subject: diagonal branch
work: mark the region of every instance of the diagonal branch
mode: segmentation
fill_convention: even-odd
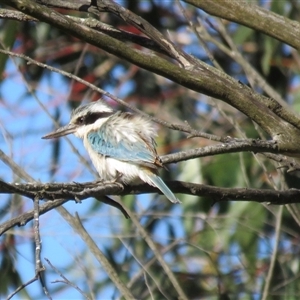
[[[137,35],[114,27],[108,24],[102,22],[94,18],[81,18],[67,15],[68,18],[83,25],[101,32],[107,34],[107,35],[124,42],[129,42],[134,43],[143,47],[160,53],[165,55],[170,56],[169,52],[166,51],[156,43],[150,39],[146,37]],[[0,9],[0,19],[6,19],[15,20],[23,22],[40,22],[40,20],[25,14],[21,12],[9,9]]]
[[[217,0],[182,0],[185,2],[193,5],[203,10],[209,14],[241,24],[253,29],[259,31],[285,43],[293,47],[298,50],[300,50],[300,41],[299,37],[300,27],[300,23],[289,19],[263,8],[245,1]]]
[[[128,300],[135,299],[131,292],[123,281],[121,276],[117,272],[111,262],[106,256],[103,252],[98,246],[84,227],[82,223],[77,214],[73,216],[63,207],[58,207],[57,209],[60,214],[65,220],[81,238],[85,243],[88,247],[91,252],[103,268],[109,277],[118,289],[124,299]]]
[[[94,1],[88,2],[84,5],[73,4],[66,1],[66,3],[59,1],[50,1],[38,0],[37,2],[47,6],[57,7],[70,9],[74,9],[82,11],[91,12],[97,15],[102,12],[109,12],[119,17],[129,24],[131,24],[153,40],[156,44],[160,46],[168,55],[176,60],[185,68],[191,68],[191,64],[190,61],[194,59],[182,51],[167,38],[148,22],[144,19],[127,9],[113,1],[101,0]]]
[[[99,12],[108,12],[112,13],[121,18],[127,23],[132,25],[138,29],[149,37],[159,45],[167,52],[176,60],[186,69],[191,69],[192,67],[191,62],[193,61],[192,57],[185,53],[175,45],[166,37],[148,22],[144,19],[127,9],[113,1],[101,0],[96,0],[96,8],[92,11]]]
[[[139,114],[144,116],[146,118],[150,118],[152,121],[171,129],[181,131],[187,133],[189,133],[190,137],[202,137],[210,140],[219,141],[225,141],[229,138],[224,138],[210,134],[198,131],[192,128],[187,124],[178,124],[170,123],[165,121],[149,115],[119,98],[102,89],[87,81],[82,79],[77,76],[65,71],[56,68],[43,63],[37,61],[29,57],[22,54],[16,53],[6,50],[0,49],[0,53],[3,53],[15,57],[23,58],[24,60],[28,61],[28,64],[34,64],[42,68],[48,69],[53,72],[56,72],[62,75],[72,79],[85,85],[94,91],[95,91],[112,99],[121,105]]]

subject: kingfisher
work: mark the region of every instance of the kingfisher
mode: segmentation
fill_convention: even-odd
[[[156,144],[154,139],[157,134],[151,120],[140,115],[127,112],[115,111],[111,108],[102,100],[98,100],[79,107],[72,111],[69,124],[58,129],[42,137],[44,139],[49,139],[61,137],[73,133],[76,137],[81,138],[94,166],[99,174],[101,180],[111,182],[118,182],[122,184],[137,184],[140,182],[144,182],[159,189],[172,203],[180,203],[180,202],[159,176],[157,171],[164,166],[156,150]]]

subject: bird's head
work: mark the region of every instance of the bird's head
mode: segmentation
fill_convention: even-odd
[[[92,130],[98,129],[110,116],[114,114],[114,111],[102,101],[97,101],[84,105],[80,106],[72,112],[69,124],[59,128],[55,131],[48,134],[42,137],[44,139],[49,139],[56,138],[67,135],[73,133],[78,137],[83,138],[86,134]]]

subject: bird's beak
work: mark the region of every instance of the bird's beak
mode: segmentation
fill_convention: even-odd
[[[61,137],[75,132],[77,128],[77,126],[73,124],[69,124],[67,125],[62,127],[57,129],[57,130],[46,135],[41,138],[43,139],[51,139]]]

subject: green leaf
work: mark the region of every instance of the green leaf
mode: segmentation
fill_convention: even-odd
[[[7,21],[3,22],[2,27],[6,27],[4,28],[6,29],[1,31],[1,39],[3,44],[5,48],[10,49],[11,49],[15,41],[19,26],[19,22],[11,20],[5,20]],[[5,69],[7,58],[8,60],[8,55],[2,54],[0,54],[0,74],[4,74],[3,73]],[[0,81],[2,81],[3,77],[3,75],[0,77]]]
[[[233,41],[238,45],[242,44],[246,41],[250,39],[254,32],[255,31],[247,27],[241,26],[239,26],[237,30],[235,32],[233,36]]]

